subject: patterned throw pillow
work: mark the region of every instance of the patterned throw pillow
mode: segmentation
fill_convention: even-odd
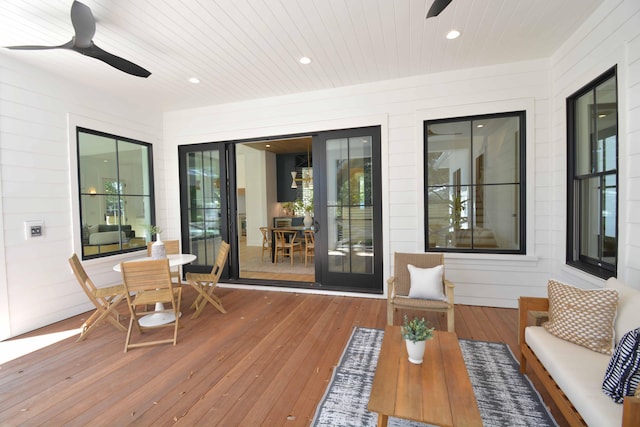
[[[614,346],[614,322],[617,310],[618,298],[617,291],[605,288],[601,289],[585,290],[553,280],[549,280],[548,285],[549,309],[549,321],[542,325],[555,336],[595,351],[606,354],[611,354]]]
[[[603,392],[608,395],[617,403],[623,403],[624,397],[633,395],[640,382],[640,328],[627,332],[621,339],[613,354],[606,371],[602,387]]]

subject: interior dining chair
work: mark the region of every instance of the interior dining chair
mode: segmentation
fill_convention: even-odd
[[[89,277],[75,252],[69,259],[69,263],[75,276],[88,298],[94,305],[96,309],[88,319],[83,323],[80,335],[76,342],[83,341],[94,328],[106,320],[120,330],[126,332],[127,330],[120,322],[120,316],[116,309],[117,305],[125,298],[125,289],[122,284],[113,286],[97,288]]]
[[[180,240],[167,240],[163,242],[165,246],[165,251],[167,255],[176,254],[181,254],[180,244]],[[175,279],[179,285],[182,285],[182,271],[180,266],[170,268],[172,280]],[[152,241],[147,243],[147,256],[150,257],[152,256],[152,245],[156,242]]]
[[[261,261],[263,261],[265,251],[269,254],[271,253],[271,241],[268,227],[259,227],[260,230],[262,234],[262,248]]]
[[[220,277],[224,269],[230,248],[228,242],[222,241],[213,267],[210,273],[206,274],[199,273],[187,272],[186,277],[187,282],[198,291],[198,295],[191,307],[197,309],[192,318],[197,318],[202,312],[207,303],[209,303],[222,313],[226,313],[221,301],[214,291],[217,286]]]
[[[300,255],[300,260],[302,263],[302,247],[301,242],[295,240],[297,233],[296,231],[278,230],[274,230],[275,238],[275,263],[278,263],[278,254],[282,254],[283,260],[288,255],[290,259],[291,265],[293,265],[293,260],[296,250]]]
[[[314,231],[312,230],[304,230],[305,246],[305,267],[307,267],[308,259],[310,257],[314,257],[315,240]]]
[[[394,253],[394,276],[388,279],[387,318],[389,325],[393,325],[395,310],[400,309],[443,312],[447,315],[447,328],[448,332],[454,332],[454,284],[445,278],[444,269],[444,255],[440,253]]]
[[[177,335],[179,323],[182,287],[174,285],[171,278],[168,258],[157,260],[133,261],[121,263],[121,270],[124,283],[125,293],[130,313],[130,320],[125,343],[125,353],[132,348],[145,347],[160,344],[171,343],[175,346],[177,342]],[[165,327],[174,327],[173,338],[143,341],[131,343],[132,332],[134,328],[142,335],[146,330]],[[160,313],[159,312],[172,313],[175,321],[155,326],[142,326],[139,321],[141,316]],[[137,311],[137,307],[142,306],[146,307],[149,305],[156,307],[153,311]],[[157,310],[156,303],[163,303],[167,309],[161,311]]]

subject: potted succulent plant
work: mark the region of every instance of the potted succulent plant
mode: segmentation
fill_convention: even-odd
[[[428,322],[423,318],[414,317],[413,321],[408,319],[407,315],[404,315],[404,320],[401,329],[402,336],[405,341],[410,362],[416,364],[421,364],[423,361],[426,341],[433,338],[433,334],[434,328],[429,328]]]

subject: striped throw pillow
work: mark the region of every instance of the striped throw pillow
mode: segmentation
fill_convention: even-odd
[[[614,343],[614,321],[616,316],[618,300],[618,293],[613,289],[599,289],[585,290],[553,280],[549,280],[548,285],[549,309],[549,321],[542,325],[554,335],[565,340],[601,353],[612,354]]]
[[[640,382],[640,328],[628,332],[623,336],[615,350],[606,370],[602,387],[603,392],[608,395],[617,403],[623,403],[624,397],[633,395]]]

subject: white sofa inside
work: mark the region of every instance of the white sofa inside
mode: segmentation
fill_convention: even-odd
[[[603,392],[602,387],[605,373],[611,359],[611,355],[598,352],[558,337],[550,332],[542,326],[527,326],[528,311],[548,310],[548,299],[523,297],[520,303],[520,320],[521,370],[524,374],[528,363],[565,417],[570,425],[600,426],[605,427],[627,425],[623,423],[623,405],[614,402],[612,398]],[[625,333],[640,327],[640,291],[632,288],[614,278],[607,280],[606,288],[615,289],[618,294],[618,303],[614,326],[616,345]],[[628,406],[625,402],[625,413],[627,406],[635,408],[627,416],[640,417],[640,398],[631,397]],[[554,384],[557,385],[558,390],[554,390]],[[543,377],[547,375],[548,381]]]

